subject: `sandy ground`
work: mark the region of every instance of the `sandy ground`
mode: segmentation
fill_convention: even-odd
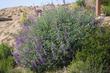
[[[15,20],[11,21],[6,21],[0,22],[0,43],[6,43],[10,45],[10,46],[14,46],[14,40],[15,36],[19,33],[17,32],[21,32],[19,31],[23,28],[21,28],[21,23],[20,25],[19,20],[13,21]]]
[[[20,19],[21,16],[23,12],[27,14],[27,15],[31,15],[35,16],[36,14],[36,10],[39,9],[43,10],[55,8],[54,7],[53,5],[47,5],[42,7],[34,6],[36,7],[29,6],[31,7],[26,7],[22,6],[9,8],[1,9],[0,12],[0,17],[8,17],[13,19],[10,21],[0,21],[0,43],[6,43],[11,46],[14,47],[15,40],[15,36],[22,30]]]
[[[29,14],[34,14],[34,10],[30,7],[21,7],[23,6],[19,7],[7,8],[0,10],[0,16],[3,17],[9,17],[13,19],[9,21],[0,21],[0,43],[6,43],[11,46],[13,47],[14,46],[15,38],[15,37],[21,30],[22,29],[20,21],[21,14],[24,12],[27,12]]]

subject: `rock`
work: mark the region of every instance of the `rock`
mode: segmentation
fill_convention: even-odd
[[[13,18],[9,17],[0,16],[0,21],[12,21],[12,19]]]

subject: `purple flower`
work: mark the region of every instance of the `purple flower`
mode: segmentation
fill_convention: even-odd
[[[36,61],[32,61],[31,64],[32,68],[35,69],[36,69],[37,66]]]
[[[31,15],[29,17],[28,15],[28,20],[32,21],[36,20],[36,17]]]
[[[40,65],[45,63],[45,59],[41,53],[38,53],[40,54],[36,54],[38,55],[38,60],[37,58],[38,64],[40,64]]]
[[[37,54],[39,57],[38,62],[39,64],[43,64],[44,62],[44,60],[42,52],[42,44],[40,40],[39,42],[37,41],[39,43],[35,43],[38,45],[35,46],[35,50]]]
[[[29,31],[29,25],[28,24],[24,24],[23,27],[24,31]]]
[[[12,53],[13,57],[14,55],[15,61],[18,65],[20,62],[20,56],[18,50],[16,50]]]
[[[22,45],[22,43],[23,45],[26,40],[26,37],[28,37],[24,34],[19,35],[21,36],[16,37],[15,44],[16,49],[20,48]]]
[[[42,50],[42,45],[39,41],[39,43],[36,47],[36,52],[40,52],[41,48]]]
[[[22,42],[20,38],[18,36],[16,40],[16,46],[15,44],[16,49],[17,49],[21,46]]]

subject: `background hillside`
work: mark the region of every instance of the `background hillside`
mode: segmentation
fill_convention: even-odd
[[[20,21],[21,18],[23,13],[24,13],[29,16],[29,15],[33,16],[31,15],[35,16],[36,15],[36,11],[34,10],[44,10],[51,9],[55,6],[51,5],[44,5],[46,6],[38,7],[39,6],[34,7],[30,6],[31,7],[22,6],[9,8],[1,9],[0,12],[0,43],[7,43],[12,46],[14,45],[14,39],[17,34],[22,30],[22,26],[21,28],[22,24]],[[10,20],[7,20],[8,19]]]

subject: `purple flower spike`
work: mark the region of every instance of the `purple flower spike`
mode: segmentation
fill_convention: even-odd
[[[23,27],[24,30],[27,31],[29,30],[29,25],[28,24],[24,24]]]
[[[40,51],[42,48],[42,44],[38,44],[36,48],[36,52],[40,52]]]
[[[21,45],[22,43],[20,38],[18,36],[16,39],[16,46],[15,44],[16,48],[17,50]]]
[[[35,69],[36,69],[37,65],[35,61],[32,61],[31,64],[32,64],[32,68]]]
[[[16,50],[12,53],[13,57],[14,55],[15,61],[18,65],[20,62],[20,56],[18,51]]]
[[[26,40],[27,35],[26,37],[25,34],[21,34],[21,35],[17,37],[15,41],[15,45],[16,49],[20,48],[22,45],[22,43],[23,45]]]
[[[40,59],[40,64],[44,64],[45,63],[43,58]]]

